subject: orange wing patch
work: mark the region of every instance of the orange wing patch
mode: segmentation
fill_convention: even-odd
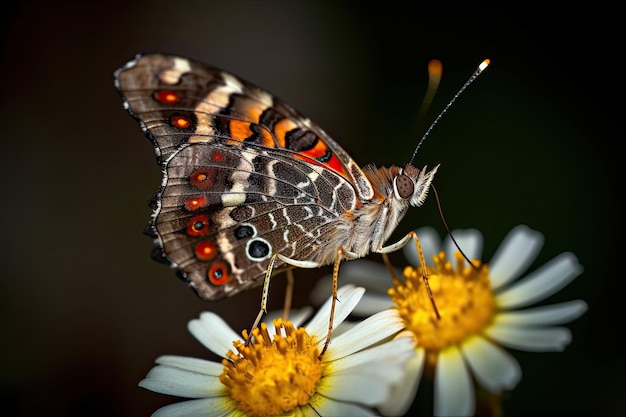
[[[237,140],[242,141],[253,135],[253,133],[250,127],[250,123],[245,121],[237,120],[231,120],[229,124],[229,133],[232,138]]]
[[[286,134],[290,131],[299,127],[291,120],[286,118],[283,118],[277,122],[274,126],[274,133],[279,146],[283,148],[287,148]]]

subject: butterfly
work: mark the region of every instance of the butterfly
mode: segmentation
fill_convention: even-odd
[[[415,236],[411,233],[390,246],[386,242],[410,207],[423,205],[438,167],[418,169],[410,164],[378,168],[373,165],[360,167],[340,145],[318,126],[286,103],[253,84],[225,71],[183,57],[159,54],[140,54],[114,72],[114,82],[126,109],[137,121],[153,145],[162,174],[162,182],[152,201],[153,213],[146,232],[156,241],[152,257],[175,268],[178,274],[203,300],[218,300],[262,284],[269,285],[269,277],[275,272],[296,267],[311,268],[334,264],[334,294],[336,294],[337,274],[340,261],[360,258],[370,253],[385,254],[399,249]]]

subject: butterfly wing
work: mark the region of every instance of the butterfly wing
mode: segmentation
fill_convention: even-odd
[[[138,120],[144,132],[153,142],[158,161],[163,171],[162,185],[154,199],[154,213],[148,229],[156,241],[155,258],[172,265],[202,298],[213,300],[233,295],[246,288],[260,284],[272,254],[280,253],[290,258],[326,264],[332,261],[328,254],[334,252],[348,231],[339,217],[373,196],[371,185],[361,170],[341,147],[322,130],[289,106],[257,87],[223,71],[178,57],[161,55],[141,55],[114,73],[116,86],[129,113]]]

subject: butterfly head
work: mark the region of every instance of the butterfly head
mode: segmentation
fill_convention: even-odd
[[[351,245],[346,245],[350,250],[356,253],[379,252],[383,247],[402,219],[410,206],[421,206],[425,201],[434,176],[439,166],[429,171],[425,167],[421,170],[407,163],[404,167],[393,166],[376,168],[372,165],[366,167],[364,171],[374,190],[374,197],[369,204],[364,205],[361,215],[357,216],[356,223],[365,230],[364,234],[369,236],[368,245],[365,249],[357,244]],[[356,243],[361,243],[358,238]]]
[[[439,165],[428,172],[426,167],[420,170],[411,165],[407,165],[403,168],[399,169],[398,173],[393,178],[393,190],[395,198],[401,201],[406,201],[412,206],[417,207],[422,205],[426,198],[432,181]]]

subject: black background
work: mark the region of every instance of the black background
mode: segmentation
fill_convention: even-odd
[[[435,181],[449,225],[455,228],[476,227],[485,234],[485,260],[489,258],[507,231],[521,222],[546,234],[546,244],[533,268],[566,250],[576,254],[585,268],[584,274],[547,302],[584,298],[591,309],[570,325],[574,340],[563,353],[512,353],[522,362],[523,380],[504,402],[505,415],[625,415],[625,360],[619,340],[622,325],[620,257],[622,203],[617,197],[622,132],[617,123],[623,109],[623,76],[620,71],[617,9],[598,1],[585,7],[550,10],[524,3],[522,7],[489,7],[470,3],[432,7],[395,2],[365,6],[359,2],[319,2],[113,1],[98,5],[61,2],[26,1],[3,7],[0,134],[3,146],[0,191],[2,196],[0,298],[1,395],[5,415],[97,415],[142,416],[176,399],[136,387],[160,354],[178,354],[216,359],[186,331],[186,323],[205,309],[221,313],[236,330],[249,326],[258,308],[259,290],[216,303],[202,303],[166,267],[149,260],[150,239],[140,234],[151,213],[146,203],[161,181],[151,146],[125,111],[113,87],[112,72],[138,52],[166,52],[187,56],[230,70],[283,98],[322,126],[362,165],[405,163],[425,129],[483,58],[490,58],[493,64],[458,101],[419,150],[416,166],[442,164]],[[441,87],[422,124],[416,120],[426,86],[426,63],[436,57],[445,65]],[[411,210],[397,231],[397,236],[424,224],[443,230],[433,198],[423,208]],[[296,271],[297,305],[307,304],[307,291],[324,270]],[[426,384],[418,395],[417,414],[429,414],[431,398]],[[281,306],[283,282],[279,277],[272,284],[271,308]]]

